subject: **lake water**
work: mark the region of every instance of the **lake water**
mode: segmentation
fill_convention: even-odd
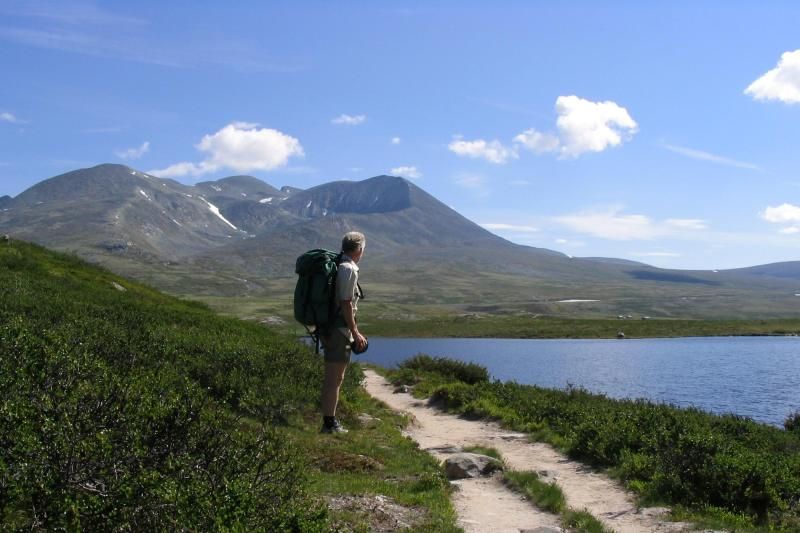
[[[708,337],[665,339],[583,340],[499,339],[450,339],[378,338],[372,337],[368,352],[353,359],[390,367],[418,353],[448,357],[484,365],[495,379],[561,389],[570,384],[617,398],[644,398],[685,407],[692,406],[717,413],[734,413],[779,426],[790,413],[800,409],[800,337]]]

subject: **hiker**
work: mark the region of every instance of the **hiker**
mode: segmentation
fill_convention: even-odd
[[[348,432],[335,417],[340,389],[353,348],[358,354],[366,348],[367,340],[360,332],[356,320],[357,305],[359,297],[358,283],[359,262],[363,256],[365,245],[365,235],[359,232],[348,232],[343,236],[341,250],[341,261],[338,268],[336,280],[337,327],[331,328],[326,335],[320,335],[324,351],[325,371],[322,393],[323,433],[344,433]]]

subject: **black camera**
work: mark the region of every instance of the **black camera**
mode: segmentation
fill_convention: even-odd
[[[365,341],[362,349],[358,349],[357,344],[354,342],[351,347],[353,353],[358,354],[356,355],[361,354],[367,351],[369,346],[369,344],[367,339],[365,336]]]

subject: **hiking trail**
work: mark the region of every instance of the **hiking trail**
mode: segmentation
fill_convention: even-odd
[[[365,387],[367,392],[396,411],[408,413],[413,421],[403,432],[439,460],[444,460],[453,450],[472,445],[480,445],[497,449],[512,470],[537,472],[546,482],[555,481],[563,491],[568,507],[578,511],[587,510],[607,527],[618,533],[667,532],[689,531],[692,524],[668,521],[662,517],[669,510],[662,508],[638,508],[633,495],[607,476],[565,456],[546,444],[530,442],[525,434],[507,430],[492,422],[467,420],[432,407],[408,393],[394,393],[392,385],[374,371],[366,369]],[[538,529],[560,531],[560,516],[539,510],[533,504],[503,485],[498,476],[481,478],[454,481],[458,488],[453,495],[453,503],[458,515],[458,525],[468,533],[532,531]]]

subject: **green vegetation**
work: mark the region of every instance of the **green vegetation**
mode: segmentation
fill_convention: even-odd
[[[564,512],[566,508],[566,500],[560,488],[555,482],[547,483],[540,480],[538,474],[534,472],[505,471],[504,474],[504,480],[508,486],[521,493],[538,507],[555,514],[560,514]]]
[[[498,338],[615,338],[620,330],[629,338],[753,335],[791,335],[800,334],[800,319],[744,320],[628,319],[566,318],[525,314],[500,315],[482,314],[450,314],[434,316],[421,320],[403,320],[375,319],[368,316],[363,319],[365,331],[375,336],[402,337],[475,337]]]
[[[371,291],[370,296],[360,307],[360,322],[369,336],[402,337],[532,338],[615,338],[620,330],[629,338],[685,337],[690,336],[731,336],[800,335],[800,318],[773,318],[760,320],[652,318],[644,320],[639,314],[630,319],[564,316],[513,311],[465,312],[462,306],[386,304],[375,300]],[[202,297],[202,301],[221,313],[251,320],[280,319],[283,324],[270,324],[274,329],[297,335],[304,335],[304,331],[292,318],[290,295],[281,300],[254,298]]]
[[[502,463],[503,462],[503,458],[500,452],[496,448],[483,446],[479,445],[473,445],[469,446],[465,446],[462,448],[464,452],[479,454],[488,456],[493,458]]]
[[[348,529],[351,515],[340,516],[325,505],[331,494],[380,492],[417,509],[417,528],[453,529],[453,519],[441,470],[402,436],[397,428],[401,423],[364,398],[358,386],[363,373],[354,365],[344,383],[341,413],[354,430],[343,436],[319,435],[318,399],[322,373],[321,359],[289,336],[279,335],[255,323],[219,317],[201,304],[175,299],[69,257],[17,241],[0,244],[0,523],[2,529],[147,530],[328,531],[334,522]],[[357,413],[369,412],[383,420],[377,428],[358,428]]]
[[[516,471],[509,469],[506,464],[503,469],[503,481],[508,487],[524,496],[540,509],[555,514],[562,516],[562,526],[568,531],[575,531],[593,533],[609,533],[602,523],[587,511],[575,511],[567,506],[565,497],[561,489],[556,482],[547,483],[541,480],[536,472],[528,471]],[[486,455],[494,458],[505,465],[505,462],[500,452],[494,448],[476,445],[464,447],[464,451]]]
[[[435,387],[425,387],[425,374],[418,374],[417,390],[430,389],[432,397],[448,409],[465,415],[497,419],[514,429],[531,433],[535,438],[553,443],[575,458],[609,469],[648,503],[662,502],[683,506],[693,512],[735,517],[737,522],[746,521],[749,527],[768,525],[775,530],[797,530],[800,524],[800,435],[731,415],[719,416],[692,409],[684,409],[642,401],[618,401],[579,389],[555,390],[511,383],[481,381],[474,384],[439,378]],[[402,376],[405,370],[402,365],[396,376]]]

